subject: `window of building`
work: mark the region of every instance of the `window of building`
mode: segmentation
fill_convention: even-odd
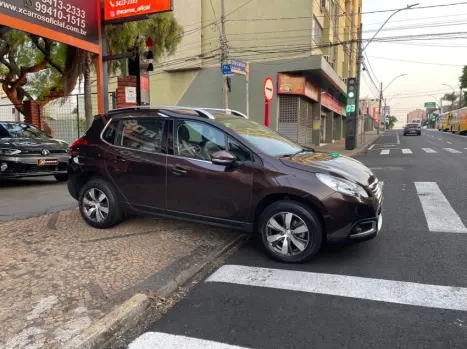
[[[313,26],[312,39],[315,44],[318,45],[322,44],[323,33],[323,29],[318,21],[316,17],[313,16]]]
[[[164,139],[164,132],[166,121],[161,119],[143,117],[145,118],[135,118],[122,120],[121,125],[121,134],[118,135],[118,144],[123,147],[135,150],[158,153],[165,153]]]
[[[226,137],[223,132],[212,126],[201,122],[191,121],[182,121],[177,123],[175,130],[176,130],[175,149],[174,148],[175,155],[185,157],[208,161],[211,161],[211,157],[213,153],[226,149]]]

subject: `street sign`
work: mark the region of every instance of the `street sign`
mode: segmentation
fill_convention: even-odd
[[[249,64],[243,61],[236,59],[231,59],[231,69],[232,73],[234,73],[242,75],[247,75],[247,74],[249,71]]]
[[[157,13],[165,12],[173,10],[173,1],[171,0],[128,0],[104,0],[104,19],[107,23],[126,22],[145,19],[150,15]],[[54,0],[55,3],[58,2]],[[88,0],[86,1],[92,2]]]
[[[222,75],[225,76],[231,76],[233,75],[231,67],[231,65],[227,64],[223,64],[221,70],[222,68]]]
[[[383,115],[390,115],[390,106],[383,106]]]
[[[266,101],[269,102],[273,99],[274,93],[274,85],[273,81],[271,77],[267,77],[264,82],[264,96]]]
[[[425,108],[436,108],[436,102],[425,102],[424,105]]]

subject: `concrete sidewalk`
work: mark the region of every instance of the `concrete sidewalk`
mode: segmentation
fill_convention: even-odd
[[[354,156],[363,152],[377,140],[383,133],[382,131],[378,136],[376,129],[363,134],[363,138],[360,134],[358,137],[358,144],[356,149],[352,150],[345,150],[345,139],[340,140],[333,143],[323,145],[319,147],[315,147],[316,151],[331,152],[336,152],[348,156]]]

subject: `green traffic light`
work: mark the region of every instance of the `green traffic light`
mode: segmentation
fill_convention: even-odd
[[[349,98],[354,98],[355,94],[354,92],[349,92],[348,95]]]

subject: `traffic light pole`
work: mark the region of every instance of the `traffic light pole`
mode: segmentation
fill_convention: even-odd
[[[141,62],[139,50],[136,50],[135,60],[136,66],[136,72],[137,70],[136,79],[136,104],[137,106],[141,106],[141,72],[140,74],[141,66]]]
[[[380,132],[381,123],[384,118],[382,115],[382,108],[383,90],[383,82],[381,82],[380,87],[379,105],[378,118],[379,116],[377,131],[378,136]]]

